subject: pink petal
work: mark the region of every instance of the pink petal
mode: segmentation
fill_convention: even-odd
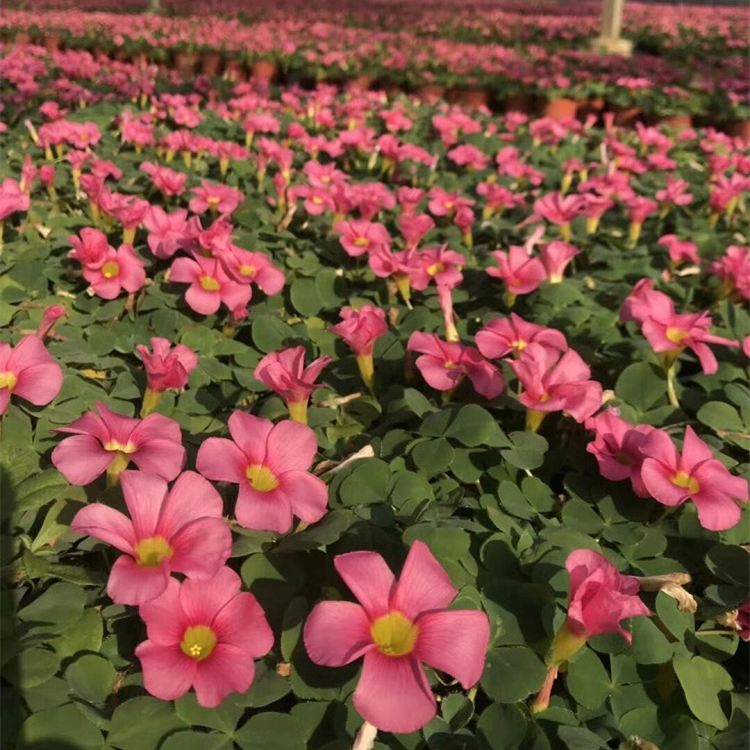
[[[401,733],[414,732],[426,725],[436,714],[436,703],[421,667],[417,661],[408,657],[387,657],[375,650],[366,654],[360,679],[353,698],[354,706],[364,719],[382,731]]]
[[[209,517],[221,519],[223,511],[223,502],[221,497],[214,487],[203,477],[192,471],[186,471],[179,476],[166,498],[162,503],[157,525],[158,533],[166,539],[172,538],[180,529],[196,520]]]
[[[132,523],[125,515],[101,503],[95,503],[82,508],[72,520],[70,528],[74,532],[88,535],[113,546],[121,551],[132,555],[134,551],[135,537]]]
[[[307,651],[312,661],[316,664],[329,667],[340,667],[350,663],[375,647],[370,634],[371,623],[362,607],[352,602],[338,601],[325,601],[316,605],[308,617],[304,629],[304,640]]]
[[[241,582],[239,577],[234,571],[227,567],[221,567],[215,576],[207,581],[196,581],[188,579],[183,582],[180,591],[180,604],[188,620],[195,624],[199,623],[210,625],[220,610],[235,596],[239,593]]]
[[[250,464],[249,460],[238,446],[230,440],[222,438],[208,438],[200,446],[196,460],[196,467],[203,476],[216,481],[223,481],[241,484],[247,482],[246,471]]]
[[[334,560],[334,565],[344,581],[363,607],[369,619],[374,620],[390,611],[390,600],[395,584],[395,577],[380,554],[367,551],[357,551],[336,556]]]
[[[47,353],[48,361],[37,364],[27,366],[18,373],[18,380],[13,390],[14,394],[36,405],[44,405],[50,403],[58,394],[63,384],[63,374],[60,365],[53,361],[45,349],[45,353]],[[20,347],[27,337],[15,348]],[[35,340],[41,342],[35,337],[29,337]]]
[[[253,595],[247,592],[242,592],[233,597],[219,612],[214,619],[212,626],[220,642],[237,647],[255,658],[265,656],[273,647],[274,635],[266,619],[264,611]]]
[[[247,461],[246,466],[250,464],[265,464],[267,454],[266,447],[269,436],[274,427],[273,423],[269,420],[258,417],[236,410],[230,417],[228,421],[229,432],[241,451],[245,454]],[[245,469],[243,467],[243,476]]]
[[[311,465],[317,452],[317,441],[314,431],[307,426],[293,421],[285,420],[275,425],[268,435],[266,443],[266,463],[276,476],[292,470],[307,470]]]
[[[189,657],[182,652],[179,645],[167,646],[158,645],[150,641],[145,641],[136,648],[135,653],[141,662],[143,673],[144,686],[150,694],[162,700],[174,700],[185,694],[190,688],[194,681],[198,666],[198,661]]]
[[[676,486],[670,479],[670,471],[660,462],[655,459],[645,458],[641,468],[641,478],[645,487],[653,498],[664,505],[677,506],[684,502],[688,496],[687,489]]]
[[[169,559],[165,558],[159,566],[141,566],[131,557],[127,555],[121,555],[115,562],[110,573],[107,588],[108,595],[115,603],[138,606],[157,598],[166,590],[170,577],[171,568]]]
[[[457,678],[464,688],[468,689],[478,681],[483,671],[489,639],[489,622],[486,614],[479,611],[462,610],[428,613],[417,620],[419,632],[416,648],[412,655],[416,659]]]
[[[232,692],[243,693],[248,690],[253,681],[255,674],[255,665],[252,657],[245,651],[235,646],[219,643],[208,658],[196,663],[197,667],[192,681],[199,704],[205,708],[214,708],[221,704],[225,697]]]
[[[245,483],[240,485],[235,513],[238,523],[245,528],[275,532],[281,534],[288,532],[292,528],[293,514],[289,498],[284,493],[276,491],[260,492],[253,489],[249,484]]]
[[[114,454],[104,449],[98,440],[87,435],[75,435],[65,439],[55,447],[52,453],[52,462],[71,484],[81,486],[92,483],[96,478],[104,472],[114,458]]]
[[[184,466],[186,459],[186,452],[183,446],[170,440],[150,440],[131,455],[131,459],[142,472],[154,474],[170,481],[176,478]]]
[[[203,580],[212,578],[231,555],[232,535],[228,524],[223,518],[205,517],[190,522],[182,527],[174,536],[168,537],[174,553],[171,559],[172,570],[183,573],[189,577]]]
[[[437,390],[444,391],[449,390],[455,386],[460,378],[463,377],[463,372],[458,369],[450,369],[445,367],[445,362],[429,355],[420,356],[416,361],[416,366],[420,371],[424,379],[429,385]]]
[[[696,466],[696,465],[705,461],[713,459],[713,452],[709,446],[697,436],[693,428],[687,425],[683,445],[681,467],[688,472]]]
[[[391,607],[400,611],[409,619],[413,621],[423,613],[447,608],[459,592],[452,584],[447,574],[434,557],[425,543],[418,540],[411,547],[392,598]]]
[[[285,497],[288,501],[294,514],[306,523],[316,523],[326,514],[328,501],[328,489],[324,481],[306,471],[289,471],[279,477],[279,486],[275,494]]]
[[[209,315],[214,313],[219,309],[221,302],[220,291],[209,291],[205,290],[197,284],[192,284],[187,290],[185,294],[185,299],[188,304],[194,311],[204,315]]]
[[[151,643],[168,646],[182,643],[185,631],[191,624],[182,608],[181,599],[181,587],[176,579],[170,578],[167,582],[167,587],[159,597],[140,606],[139,615],[146,622],[148,639]]]
[[[692,499],[696,506],[700,524],[703,528],[713,531],[721,531],[729,529],[737,525],[741,518],[741,508],[731,497],[716,489],[709,487],[700,490]]]
[[[125,471],[119,476],[125,500],[135,531],[136,538],[140,541],[155,536],[161,510],[168,492],[168,486],[166,480],[159,476],[152,474],[146,474],[141,471]]]

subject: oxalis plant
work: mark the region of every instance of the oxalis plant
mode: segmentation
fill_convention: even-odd
[[[19,48],[3,60],[8,124],[2,135],[0,214],[4,228],[0,361],[2,428],[2,747],[55,750],[340,749],[532,750],[594,748],[697,750],[740,748],[747,739],[748,547],[750,253],[745,235],[750,156],[741,143],[713,130],[625,129],[485,112],[329,88],[272,90],[217,79],[181,84],[156,70],[68,55],[63,71],[39,47]]]

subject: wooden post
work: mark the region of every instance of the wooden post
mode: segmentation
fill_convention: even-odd
[[[632,55],[632,42],[620,36],[622,28],[622,13],[624,0],[602,0],[602,11],[601,34],[594,42],[594,48],[607,53],[628,56]]]

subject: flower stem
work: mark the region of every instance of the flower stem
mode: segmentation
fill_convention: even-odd
[[[680,404],[675,389],[676,382],[675,369],[675,363],[673,362],[666,368],[665,372],[667,381],[667,391],[668,399],[671,405],[676,408],[680,408]]]
[[[533,714],[540,713],[548,708],[553,685],[558,674],[558,666],[548,667],[547,676],[538,694],[532,703],[530,707]]]
[[[377,733],[377,728],[365,720],[358,732],[351,750],[371,750],[373,749]]]

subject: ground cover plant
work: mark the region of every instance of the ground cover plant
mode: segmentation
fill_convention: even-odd
[[[743,140],[712,129],[615,125],[613,117],[562,120],[319,85],[305,88],[191,75],[81,52],[18,44],[3,55],[0,202],[2,248],[0,378],[2,421],[2,747],[42,749],[363,748],[731,750],[745,746],[748,728],[748,448],[750,444],[750,250],[747,237],[750,155]]]

